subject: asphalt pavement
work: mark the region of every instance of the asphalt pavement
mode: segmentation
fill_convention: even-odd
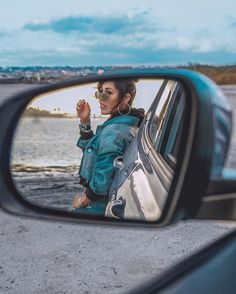
[[[105,293],[125,293],[132,288],[157,275],[168,267],[176,263],[181,259],[232,229],[235,225],[229,222],[209,221],[186,221],[179,224],[161,229],[151,229],[144,228],[140,229],[105,226],[97,226],[59,223],[25,219],[13,216],[0,212],[0,254],[1,258],[0,267],[0,293],[12,293],[20,294],[31,293],[44,294]]]

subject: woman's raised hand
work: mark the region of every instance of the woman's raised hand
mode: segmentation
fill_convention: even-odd
[[[80,119],[81,122],[84,123],[88,123],[90,119],[91,108],[90,107],[89,103],[87,102],[83,99],[84,100],[79,100],[79,102],[77,104],[76,108],[77,114]]]

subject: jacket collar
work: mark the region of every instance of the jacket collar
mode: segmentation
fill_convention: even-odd
[[[139,123],[139,118],[129,115],[125,116],[126,115],[122,116],[118,116],[110,119],[104,122],[101,126],[102,127],[104,127],[108,125],[115,124],[126,124],[132,126],[137,126]]]

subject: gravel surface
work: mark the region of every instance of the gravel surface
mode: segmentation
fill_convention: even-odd
[[[176,225],[161,229],[127,228],[107,226],[98,226],[58,223],[27,219],[16,217],[0,212],[0,234],[1,238],[0,247],[0,293],[23,294],[28,293],[39,294],[44,293],[48,294],[101,293],[125,293],[129,290],[161,272],[168,267],[176,263],[181,259],[234,228],[236,224],[232,222],[214,221],[189,221],[181,222]],[[225,88],[226,94],[229,93],[233,100],[231,88]],[[236,87],[233,87],[234,98],[236,94]],[[17,91],[16,85],[13,91]]]

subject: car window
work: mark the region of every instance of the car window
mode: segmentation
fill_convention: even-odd
[[[163,157],[166,162],[173,168],[176,163],[176,159],[181,136],[182,134],[182,129],[184,116],[185,102],[185,93],[180,85],[176,85],[176,90],[171,99],[170,106],[167,112],[167,114],[163,123],[164,125],[160,140],[157,141],[155,147],[156,151],[160,153]]]
[[[150,138],[154,145],[156,145],[160,137],[162,126],[165,117],[169,102],[173,92],[176,85],[176,82],[172,81],[168,81],[162,93],[160,98],[158,99],[158,103],[156,107],[156,109],[153,115],[150,127]]]
[[[160,98],[158,100],[159,102],[152,117],[150,125],[150,138],[155,151],[160,155],[161,155],[168,165],[173,169],[176,162],[176,157],[181,135],[182,131],[182,127],[184,115],[185,97],[185,93],[181,85],[174,81],[168,81],[162,93]]]

